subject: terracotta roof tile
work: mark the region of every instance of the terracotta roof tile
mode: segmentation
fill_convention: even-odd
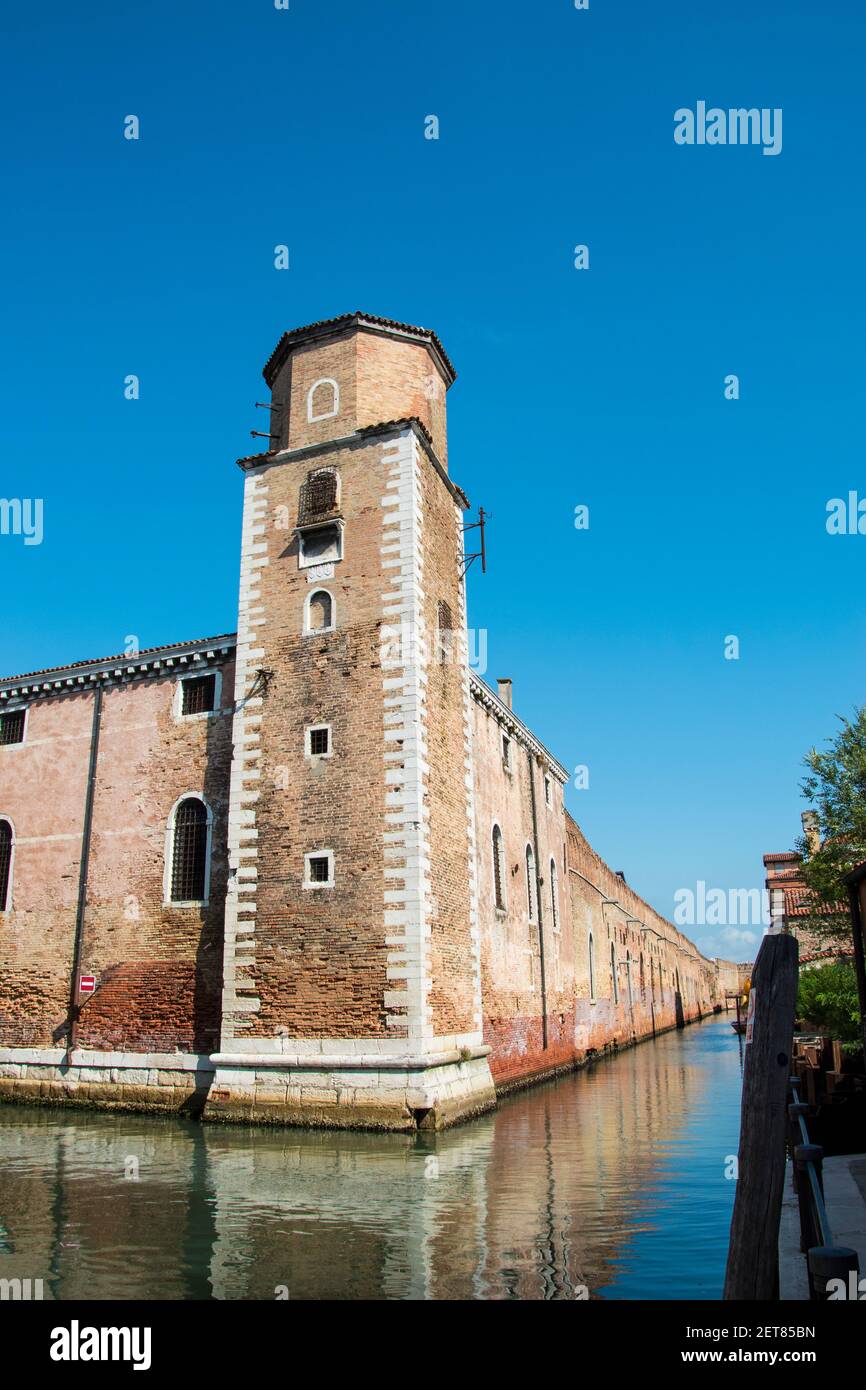
[[[291,346],[307,336],[315,336],[355,324],[367,324],[419,336],[431,343],[440,357],[452,382],[456,379],[456,371],[436,333],[423,327],[364,313],[360,310],[285,331],[263,368],[263,377],[270,387]]]
[[[192,639],[188,642],[177,642],[139,650],[134,656],[126,653],[115,654],[68,663],[58,666],[30,671],[0,678],[3,683],[28,680],[41,676],[50,676],[60,672],[72,671],[87,667],[113,662],[123,663],[130,665],[144,658],[154,657],[161,652],[167,652],[201,646],[233,645],[236,641],[236,633],[230,633],[212,637]]]

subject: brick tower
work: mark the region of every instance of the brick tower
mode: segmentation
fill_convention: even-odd
[[[494,1104],[494,1092],[482,1035],[468,670],[465,663],[466,612],[461,557],[465,497],[447,475],[446,393],[455,371],[433,332],[357,313],[284,334],[263,371],[272,393],[272,450],[246,460],[230,808],[222,1037],[207,1110],[209,1117],[400,1129],[439,1126]]]

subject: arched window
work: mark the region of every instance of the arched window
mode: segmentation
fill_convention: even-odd
[[[334,614],[334,602],[330,593],[323,589],[312,591],[306,600],[305,615],[305,632],[310,633],[316,633],[330,631],[335,627]]]
[[[11,910],[12,892],[12,865],[14,841],[13,829],[11,823],[5,819],[0,819],[0,912]]]
[[[494,825],[492,833],[492,845],[495,905],[498,910],[505,911],[505,870],[503,837],[499,825]]]
[[[629,1007],[633,1006],[632,966],[631,950],[627,951],[626,964],[627,987]]]
[[[655,964],[654,960],[651,960],[650,965],[650,988],[651,998],[654,1004],[655,998]]]
[[[529,921],[534,923],[536,916],[535,908],[536,904],[536,875],[534,854],[531,845],[526,846],[526,867],[528,910]]]
[[[339,413],[340,403],[340,396],[338,383],[333,378],[321,378],[310,387],[307,397],[307,420],[311,423],[335,416]]]
[[[645,964],[643,952],[640,952],[640,990],[642,997],[645,993],[646,985],[645,968]]]
[[[592,931],[590,931],[588,941],[589,974],[590,1002],[595,1002],[596,994],[595,952],[594,940]]]
[[[618,1004],[619,1000],[619,996],[617,976],[617,967],[615,943],[611,941],[610,952],[610,963],[612,982],[612,995],[614,1003]]]
[[[212,819],[210,809],[200,797],[192,795],[180,799],[175,806],[170,823],[170,861],[168,877],[169,900],[174,903],[206,903],[208,898],[210,869],[210,839]]]
[[[552,928],[555,933],[559,930],[558,903],[557,874],[555,862],[551,857],[550,864],[550,882],[551,904],[551,914]]]

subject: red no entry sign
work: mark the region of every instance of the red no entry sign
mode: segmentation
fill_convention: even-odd
[[[79,978],[79,993],[82,995],[89,995],[95,993],[96,981],[94,974],[81,974]]]

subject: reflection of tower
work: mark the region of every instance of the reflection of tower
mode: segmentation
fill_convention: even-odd
[[[222,1041],[207,1111],[213,1116],[410,1128],[436,1125],[494,1104],[494,1094],[481,1031],[468,679],[465,663],[432,644],[445,615],[465,648],[465,597],[461,572],[464,496],[448,477],[444,395],[455,374],[434,333],[356,314],[284,335],[264,370],[271,391],[275,450],[241,462],[246,475],[238,634],[236,699],[229,835],[231,891],[227,908]]]

